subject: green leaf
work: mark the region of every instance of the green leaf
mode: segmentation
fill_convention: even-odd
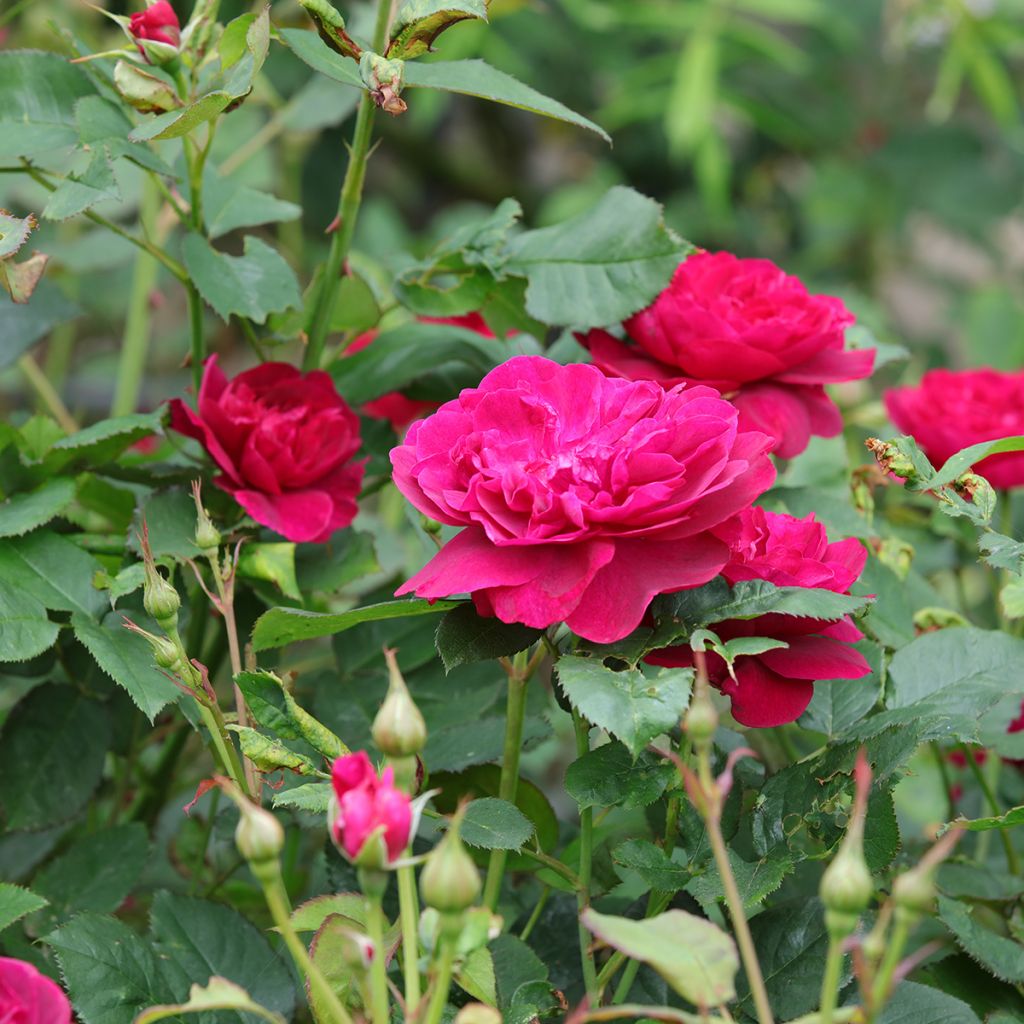
[[[777,890],[786,876],[794,867],[794,860],[785,853],[774,853],[756,862],[746,862],[731,848],[728,852],[729,859],[741,898],[748,915],[769,895]],[[725,900],[724,888],[715,863],[710,863],[703,874],[693,879],[685,888],[702,906],[707,907]]]
[[[596,658],[565,656],[556,663],[559,684],[573,706],[592,724],[604,729],[622,742],[635,757],[657,736],[677,726],[689,702],[693,673],[691,669],[667,669],[651,679],[638,669],[616,672],[607,668]]]
[[[362,54],[361,47],[347,34],[343,17],[329,0],[300,0],[301,4],[316,24],[320,38],[332,51],[352,60],[359,61]]]
[[[43,280],[36,288],[29,303],[14,303],[4,291],[0,288],[0,370],[11,365],[35,343],[49,334],[54,327],[79,315],[81,311],[78,306],[68,301],[51,282]]]
[[[145,827],[138,822],[108,828],[83,836],[41,870],[32,881],[35,887],[50,903],[53,914],[62,919],[83,911],[101,913],[114,912],[132,891],[141,876],[149,855],[149,845]]]
[[[75,481],[69,478],[58,477],[47,481],[31,491],[15,494],[0,503],[0,537],[21,536],[52,520],[67,508],[75,496]]]
[[[105,597],[93,587],[91,582],[96,572],[101,570],[101,564],[85,551],[61,535],[45,530],[39,530],[16,540],[0,538],[0,575],[6,582],[30,596],[48,609],[75,612],[91,617],[100,615],[106,605]]]
[[[351,945],[352,935],[359,932],[351,918],[335,914],[326,918],[314,937],[310,947],[310,957],[343,1005],[351,1000],[349,991],[358,981],[346,955],[346,951]],[[307,988],[309,1002],[316,1021],[330,1021],[332,1016],[319,993]]]
[[[315,814],[326,814],[329,806],[332,793],[332,787],[330,783],[307,783],[276,793],[273,798],[273,804],[275,808],[283,807]]]
[[[999,902],[1014,900],[1024,894],[1024,879],[1006,872],[995,871],[988,865],[975,864],[956,861],[946,861],[939,868],[937,883],[940,891],[948,896]]]
[[[78,1015],[89,1024],[132,1024],[138,1013],[153,1005],[173,1001],[175,995],[149,942],[118,919],[84,912],[47,936],[44,941],[55,950],[62,975]]]
[[[361,925],[365,923],[366,909],[366,901],[362,893],[338,893],[313,898],[300,905],[292,912],[290,920],[295,930],[299,932],[314,932],[320,929],[329,915],[338,915],[347,918]]]
[[[355,609],[340,613],[320,613],[288,608],[274,608],[264,613],[255,623],[252,634],[253,649],[259,651],[280,647],[299,641],[337,634],[365,622],[444,612],[457,607],[459,602],[440,600],[432,603],[422,599],[401,599]]]
[[[957,825],[970,831],[985,831],[1013,827],[1024,824],[1024,806],[1018,806],[1008,810],[1001,815],[968,820],[957,819]]]
[[[39,829],[71,819],[83,808],[100,782],[110,734],[109,720],[101,706],[72,687],[49,683],[34,689],[14,707],[4,724],[0,745],[0,776],[5,781],[0,797],[8,829]]]
[[[179,692],[174,683],[157,668],[153,660],[153,652],[146,639],[127,629],[121,613],[112,612],[100,623],[79,614],[72,615],[72,626],[76,637],[90,652],[102,670],[127,692],[135,704],[152,722],[159,711],[178,698]]]
[[[200,1013],[212,1010],[233,1010],[250,1013],[274,1024],[285,1024],[285,1018],[255,1003],[244,989],[222,978],[212,976],[207,985],[193,984],[189,992],[189,1000],[185,1003],[152,1007],[135,1018],[133,1024],[148,1024],[184,1013]]]
[[[739,958],[733,939],[711,922],[681,910],[673,910],[639,921],[601,914],[589,907],[582,915],[582,922],[596,937],[632,958],[651,965],[685,1000],[702,1007],[720,1007],[735,997],[735,977],[739,967]]]
[[[128,137],[133,125],[118,107],[98,96],[87,96],[75,104],[75,115],[78,126],[80,141],[84,147],[95,149],[101,146],[111,158],[123,157],[143,167],[171,178],[177,177],[174,171],[146,145],[129,142]],[[162,81],[133,65],[128,73],[135,82],[152,83],[157,90],[170,89]],[[115,68],[115,84],[119,84],[117,68]],[[118,62],[118,68],[128,67],[122,62]]]
[[[121,200],[121,193],[105,151],[101,148],[94,152],[84,173],[69,175],[59,183],[55,191],[51,193],[43,210],[43,218],[54,221],[64,221],[89,209],[97,203],[106,200]]]
[[[369,534],[349,529],[335,534],[328,545],[318,544],[297,545],[295,564],[298,586],[302,592],[321,591],[336,592],[353,580],[372,574],[380,569],[374,547],[374,538]]]
[[[953,934],[962,949],[994,975],[1004,981],[1016,984],[1024,983],[1024,948],[1021,943],[998,933],[985,925],[973,906],[940,894],[938,898],[938,913],[940,918]]]
[[[334,80],[361,90],[365,89],[356,64],[352,59],[337,54],[324,43],[315,31],[285,28],[279,30],[280,37],[291,51],[301,60],[316,71]]]
[[[999,440],[982,442],[963,449],[949,458],[928,482],[928,489],[946,486],[988,456],[1007,453],[1015,453],[1024,451],[1024,436],[1011,436]]]
[[[611,855],[617,872],[624,878],[630,873],[635,873],[651,889],[666,892],[675,892],[685,887],[693,876],[686,862],[687,858],[686,852],[680,848],[674,850],[671,859],[663,849],[648,840],[631,838],[615,847]]]
[[[390,28],[391,39],[386,52],[386,57],[407,60],[415,58],[431,50],[438,35],[460,21],[470,19],[487,20],[487,9],[485,0],[406,0],[398,9]]]
[[[293,771],[300,775],[325,777],[325,773],[321,772],[311,759],[290,749],[281,742],[265,736],[254,729],[230,724],[228,728],[239,735],[239,742],[243,755],[261,771],[267,773],[285,769]]]
[[[123,451],[143,438],[162,432],[167,413],[164,406],[155,411],[148,413],[135,413],[103,420],[56,441],[46,456],[47,467],[61,468],[68,463],[99,465],[112,460]]]
[[[25,916],[46,906],[48,901],[41,896],[28,889],[6,882],[0,882],[0,932],[16,922]]]
[[[495,798],[485,798],[472,801],[467,808],[460,832],[461,837],[467,845],[487,849],[520,850],[534,833],[534,825],[519,808],[507,801]]]
[[[35,657],[51,647],[57,638],[59,627],[48,619],[45,607],[37,598],[21,590],[5,579],[0,579],[0,663],[26,661]]]
[[[200,553],[194,541],[196,520],[194,500],[186,491],[177,488],[148,495],[140,505],[134,526],[129,538],[129,543],[132,550],[141,555],[137,535],[141,530],[144,521],[148,529],[150,545],[155,558],[176,560],[195,559]]]
[[[5,211],[0,210],[0,260],[8,259],[16,255],[26,242],[36,222],[33,217],[18,218]]]
[[[980,1024],[979,1018],[967,1004],[952,996],[929,986],[902,980],[877,1017],[878,1024]]]
[[[674,271],[689,249],[665,227],[661,205],[631,189],[616,185],[593,208],[561,224],[523,233],[511,241],[506,271],[529,278],[526,295],[527,313],[546,324],[569,325],[579,328],[597,327],[619,322],[648,305],[668,284]]]
[[[490,950],[483,947],[478,947],[470,952],[457,967],[454,974],[455,981],[466,992],[475,999],[490,1006],[495,1006],[497,1002],[495,968]]]
[[[243,184],[221,177],[210,169],[204,178],[203,195],[204,216],[209,239],[216,239],[236,229],[278,222],[296,220],[301,214],[301,207]]]
[[[28,50],[7,50],[0,53],[0,159],[7,160],[20,157],[34,157],[53,149],[73,146],[77,142],[78,133],[74,125],[74,109],[76,101],[95,92],[95,88],[84,70],[71,64],[60,54]]]
[[[511,76],[478,59],[428,63],[412,63],[405,67],[405,87],[422,87],[464,94],[515,107],[581,127],[594,132],[610,143],[610,136],[598,125],[555,100],[542,94]]]
[[[614,742],[596,748],[569,765],[565,778],[566,791],[583,808],[595,806],[604,807],[619,805],[625,808],[646,806],[657,800],[676,776],[675,766],[656,759],[644,751],[636,760],[622,743]]]
[[[844,737],[853,726],[864,719],[879,700],[878,686],[869,685],[866,680],[861,680],[858,685],[851,685],[851,680],[816,681],[811,703],[797,722],[803,728],[824,733],[833,738]]]
[[[492,660],[525,651],[543,636],[544,631],[527,627],[517,623],[507,624],[496,618],[481,616],[470,601],[446,613],[439,623],[435,640],[438,652],[447,671],[471,662]]]
[[[296,578],[295,558],[296,544],[287,542],[252,543],[243,547],[239,556],[237,568],[238,574],[242,577],[273,582],[285,596],[301,602],[302,596]]]
[[[169,967],[180,977],[174,997],[181,998],[194,980],[219,976],[243,987],[255,1002],[290,1019],[295,1003],[295,994],[290,972],[259,931],[238,912],[225,905],[186,897],[162,891],[154,898],[151,914],[152,929],[159,953],[169,961]],[[226,1024],[231,1021],[243,1024],[244,1018],[232,1013],[220,1019]]]
[[[201,235],[189,234],[184,240],[182,248],[185,264],[204,300],[226,321],[235,313],[260,324],[264,323],[269,314],[301,305],[301,294],[293,271],[278,252],[254,236],[245,236],[243,257],[235,257],[218,252]]]
[[[133,129],[128,138],[134,142],[154,141],[181,137],[189,134],[196,128],[218,117],[232,101],[233,97],[224,91],[219,90],[204,95],[183,109],[168,111],[149,118]]]

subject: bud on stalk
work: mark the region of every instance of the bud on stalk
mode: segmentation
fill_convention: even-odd
[[[202,503],[201,494],[201,483],[198,479],[192,483],[192,490],[197,512],[197,522],[195,534],[195,544],[205,555],[216,551],[221,543],[221,535],[212,522]]]
[[[384,653],[389,672],[389,686],[387,694],[373,722],[372,735],[377,746],[388,758],[403,759],[414,757],[424,749],[427,737],[426,725],[421,713],[411,697],[397,662],[395,650],[385,648]]]
[[[480,875],[475,864],[463,845],[459,834],[465,810],[463,805],[456,813],[445,836],[428,856],[420,878],[420,889],[425,903],[444,915],[457,915],[470,908],[478,898],[481,890]]]
[[[143,557],[145,577],[143,599],[144,609],[168,634],[177,628],[178,612],[180,605],[180,598],[175,588],[158,571],[148,540],[148,529],[144,523],[139,539]]]

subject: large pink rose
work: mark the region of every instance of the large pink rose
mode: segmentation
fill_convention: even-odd
[[[870,665],[850,644],[863,636],[849,619],[831,623],[820,620],[769,614],[750,620],[718,622],[710,627],[724,642],[740,637],[769,637],[787,642],[788,647],[770,650],[756,656],[739,656],[734,665],[734,679],[722,658],[712,652],[707,655],[710,682],[730,698],[735,720],[749,727],[770,727],[794,721],[804,712],[813,695],[813,681],[825,679],[857,679],[870,673]],[[855,538],[829,544],[824,528],[811,515],[803,520],[753,507],[742,514],[738,539],[733,542],[733,556],[721,573],[730,583],[761,578],[778,586],[797,586],[846,593],[863,570],[868,551]],[[660,650],[646,658],[651,664],[669,666],[692,666],[694,657],[688,645]]]
[[[871,374],[874,350],[844,351],[844,332],[854,319],[839,298],[810,294],[802,283],[766,259],[742,259],[728,253],[697,252],[679,265],[668,288],[647,308],[625,322],[626,342],[596,329],[580,339],[591,351],[594,363],[610,375],[658,381],[669,387],[682,383],[706,384],[719,390],[740,409],[740,429],[764,431],[775,439],[775,453],[788,459],[805,450],[811,436],[834,436],[842,430],[840,411],[825,392],[823,384],[860,379]]]
[[[0,957],[0,1023],[5,1024],[71,1024],[71,1010],[68,1000],[58,985],[43,975],[33,966],[20,960]]]
[[[655,594],[701,585],[719,573],[729,556],[728,546],[710,532],[744,509],[773,482],[774,470],[766,454],[772,441],[763,434],[739,430],[737,410],[708,387],[664,389],[658,384],[609,378],[590,365],[560,365],[542,357],[513,357],[431,416],[412,424],[404,444],[391,451],[396,485],[414,505],[433,520],[465,528],[399,591],[432,599],[469,592],[481,613],[539,628],[564,620],[577,634],[596,642],[614,642],[635,629]]]
[[[1024,371],[1004,372],[988,368],[957,371],[938,369],[926,372],[917,387],[894,388],[885,393],[885,403],[890,416],[899,429],[912,436],[931,461],[938,467],[963,448],[979,443],[1024,434]],[[1024,486],[1024,452],[991,456],[973,467],[997,489],[1009,489]]]
[[[294,542],[324,542],[337,530],[352,523],[365,466],[350,461],[360,446],[359,420],[338,394],[330,376],[320,370],[304,374],[288,364],[269,362],[244,372],[229,381],[217,365],[216,355],[207,360],[198,398],[198,414],[180,400],[171,401],[171,428],[199,441],[223,472],[214,482],[230,494],[257,521]]]

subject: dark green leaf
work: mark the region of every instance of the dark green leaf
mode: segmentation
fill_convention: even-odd
[[[691,669],[667,669],[650,679],[639,668],[616,672],[605,667],[598,659],[565,655],[557,664],[559,684],[571,703],[588,721],[615,736],[636,757],[652,739],[677,725],[689,702],[693,674]]]
[[[422,87],[464,94],[515,107],[582,127],[594,132],[610,143],[610,136],[598,125],[555,100],[543,95],[524,83],[478,59],[437,62],[426,64],[416,63],[407,65],[405,71],[405,87]]]
[[[467,808],[460,832],[461,837],[467,845],[487,849],[519,850],[530,838],[535,830],[532,823],[515,804],[496,798],[485,798],[472,801]]]
[[[75,481],[70,478],[58,477],[47,481],[33,490],[13,495],[0,504],[0,537],[20,536],[31,531],[55,518],[71,503],[75,495]]]
[[[785,877],[794,868],[794,861],[786,853],[774,853],[758,861],[746,862],[730,849],[728,854],[741,898],[749,916],[753,916],[751,912],[769,895],[777,890]],[[725,900],[725,892],[715,864],[710,862],[705,872],[685,886],[686,890],[705,907]]]
[[[0,662],[18,662],[32,659],[53,645],[59,630],[57,624],[48,619],[45,607],[38,599],[4,579],[0,579]]]
[[[960,826],[971,831],[986,831],[994,829],[1001,829],[1024,824],[1024,806],[1019,806],[1011,809],[998,816],[986,817],[956,822]]]
[[[987,457],[998,454],[1024,452],[1024,436],[1014,436],[997,440],[984,442],[967,447],[949,458],[928,482],[929,489],[947,485]]]
[[[333,790],[331,783],[306,783],[293,788],[284,790],[274,795],[272,804],[275,808],[284,807],[315,814],[326,814],[329,806]]]
[[[56,189],[49,197],[43,211],[43,218],[55,221],[64,221],[89,209],[97,203],[106,200],[121,200],[121,193],[105,151],[101,148],[94,152],[85,171],[80,174],[70,174],[59,183]]]
[[[804,728],[824,733],[831,737],[844,737],[850,728],[863,719],[879,700],[878,685],[872,685],[870,680],[835,680],[815,682],[812,702],[797,723]]]
[[[47,905],[47,900],[34,892],[16,885],[6,882],[0,882],[0,932],[25,916]]]
[[[629,873],[636,873],[650,889],[668,892],[675,892],[685,887],[693,876],[686,863],[687,857],[685,851],[677,848],[670,859],[663,849],[648,840],[631,839],[618,845],[612,852],[612,857],[618,873],[624,877]]]
[[[370,534],[351,530],[345,530],[334,535],[328,545],[299,544],[296,548],[295,562],[296,576],[300,590],[304,592],[319,591],[335,592],[357,578],[369,575],[379,570],[373,538]]]
[[[68,301],[51,282],[43,280],[34,291],[30,303],[15,305],[4,291],[0,288],[0,369],[13,364],[35,343],[46,336],[57,325],[77,317],[81,311],[76,305]]]
[[[342,613],[318,613],[286,608],[274,608],[260,616],[253,629],[252,639],[254,650],[259,651],[284,646],[298,641],[337,634],[365,622],[444,612],[457,607],[458,602],[440,600],[432,603],[419,599],[402,599],[350,610]]]
[[[280,742],[265,736],[255,729],[233,725],[228,728],[238,734],[239,742],[243,755],[255,765],[260,771],[268,773],[284,769],[290,770],[305,776],[319,776],[323,775],[311,759],[290,749]]]
[[[180,488],[149,494],[140,505],[134,526],[129,539],[131,549],[141,555],[137,535],[141,530],[144,521],[148,530],[150,546],[156,559],[168,558],[176,560],[195,559],[200,553],[194,541],[196,520],[195,505],[192,496]]]
[[[366,89],[358,72],[358,65],[351,59],[336,53],[323,42],[316,32],[307,30],[286,28],[278,30],[280,37],[291,51],[301,60],[316,71],[334,80],[361,90]]]
[[[270,223],[295,220],[301,215],[301,207],[246,185],[220,177],[211,169],[204,178],[203,197],[204,214],[208,236],[213,240],[239,228],[252,227]]]
[[[993,974],[1001,980],[1017,984],[1024,982],[1024,948],[1021,943],[998,933],[986,925],[975,908],[964,902],[940,895],[938,899],[938,912],[940,918],[953,934],[961,948]]]
[[[568,793],[583,808],[594,806],[603,807],[618,805],[625,807],[644,807],[658,799],[675,777],[676,769],[645,752],[635,761],[623,743],[613,742],[597,748],[571,764],[566,771],[565,784]]]
[[[58,440],[47,454],[46,465],[58,468],[73,461],[93,465],[98,465],[111,460],[136,442],[151,435],[161,433],[166,416],[166,408],[162,407],[152,413],[135,413],[103,420]]]
[[[135,704],[152,722],[159,710],[178,698],[179,692],[173,682],[157,668],[154,662],[152,649],[144,638],[126,628],[122,614],[113,611],[100,623],[77,613],[72,616],[72,625],[76,637],[91,653],[103,671],[128,692]]]
[[[195,129],[220,115],[232,101],[233,97],[225,91],[217,90],[203,96],[183,109],[168,111],[146,119],[142,124],[133,129],[129,137],[133,142],[141,142],[177,138],[187,135]]]
[[[903,980],[897,987],[893,995],[883,1008],[878,1017],[878,1024],[980,1024],[979,1019],[967,1004],[952,996],[928,986]]]
[[[104,595],[92,586],[92,578],[101,568],[100,563],[77,545],[58,534],[45,530],[39,530],[16,540],[0,539],[0,575],[5,581],[29,595],[48,609],[75,612],[91,617],[100,615],[107,603]]]
[[[302,596],[297,583],[295,563],[296,544],[288,542],[258,542],[243,546],[238,558],[237,571],[240,577],[266,581],[274,584],[286,596],[301,602]]]
[[[476,661],[490,660],[513,655],[530,647],[542,636],[544,631],[527,627],[517,623],[507,624],[496,618],[480,616],[472,603],[468,602],[448,612],[441,618],[436,635],[437,649],[447,671],[460,665]]]
[[[234,314],[242,315],[262,325],[270,313],[301,305],[301,296],[295,274],[278,252],[254,236],[246,236],[244,243],[244,255],[238,258],[216,251],[201,235],[189,234],[183,242],[183,255],[186,266],[203,298],[226,321]]]
[[[73,818],[88,801],[101,779],[109,738],[109,721],[102,707],[72,687],[50,683],[34,689],[12,710],[5,723],[0,744],[0,776],[5,781],[0,796],[8,829],[38,829]]]

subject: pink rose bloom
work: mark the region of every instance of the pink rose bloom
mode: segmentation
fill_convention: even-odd
[[[654,595],[700,585],[717,575],[729,557],[728,546],[711,532],[753,502],[775,479],[766,435],[739,430],[737,410],[711,389],[695,387],[664,389],[658,384],[605,377],[596,367],[578,364],[563,366],[542,357],[513,357],[429,417],[411,424],[405,443],[391,451],[396,486],[422,513],[442,523],[465,528],[397,592],[432,599],[470,592],[480,613],[542,629],[563,620],[579,635],[596,642],[616,642],[636,628]]]
[[[440,402],[412,399],[395,390],[363,404],[362,412],[370,418],[387,420],[395,431],[400,433],[414,420],[438,408]],[[484,337],[494,337],[480,313],[473,313],[445,318],[419,317],[420,321],[425,323],[448,324],[472,330]],[[352,355],[368,347],[380,333],[374,328],[358,336],[346,349],[345,356]]]
[[[71,1024],[71,1007],[61,988],[53,981],[40,973],[34,966],[16,959],[0,957],[0,1024]]]
[[[905,433],[910,434],[937,468],[962,449],[978,443],[1024,434],[1024,370],[1005,372],[987,368],[957,371],[937,369],[926,372],[917,387],[905,387],[888,390],[884,396],[887,409],[894,424]],[[974,467],[975,472],[983,476],[997,489],[1009,489],[1024,486],[1024,453],[1008,453],[985,458]]]
[[[610,375],[661,382],[666,388],[681,384],[706,384],[719,390],[740,409],[740,429],[762,431],[775,439],[774,453],[787,459],[804,451],[812,435],[833,437],[843,429],[840,412],[824,390],[824,384],[861,379],[871,374],[874,350],[844,351],[844,332],[854,319],[839,298],[809,294],[802,283],[766,259],[742,259],[728,253],[696,252],[679,265],[668,288],[649,307],[625,321],[626,343],[599,329],[579,339],[589,348],[595,364]]]
[[[359,420],[338,394],[330,376],[320,370],[304,374],[288,364],[268,362],[228,380],[212,355],[207,361],[198,398],[198,414],[177,398],[171,402],[171,428],[199,441],[223,472],[213,482],[231,495],[257,521],[294,542],[324,542],[354,519],[365,465],[350,461],[360,446]]]
[[[794,721],[804,712],[813,695],[813,681],[828,679],[858,679],[870,673],[870,665],[850,644],[863,636],[848,618],[837,622],[770,614],[753,619],[719,622],[710,627],[724,641],[742,637],[769,637],[787,642],[789,646],[735,659],[733,679],[723,658],[710,651],[706,659],[711,683],[731,699],[733,717],[747,727],[770,727]],[[824,528],[811,515],[802,520],[756,507],[742,513],[739,539],[734,543],[732,558],[721,573],[731,583],[759,578],[779,586],[798,586],[847,593],[864,568],[868,551],[854,538],[829,544]],[[657,651],[645,659],[654,665],[693,666],[693,654],[688,645]]]
[[[129,33],[137,40],[147,40],[164,44],[179,49],[181,40],[179,19],[168,0],[157,0],[144,10],[131,14],[129,21]],[[139,52],[146,56],[146,52],[142,45],[138,45]]]
[[[394,786],[393,769],[389,766],[378,776],[364,750],[336,759],[331,772],[337,808],[331,820],[331,833],[336,845],[352,861],[368,859],[377,866],[392,862],[399,858],[408,845],[412,827],[413,813],[410,798]],[[375,835],[383,841],[383,851],[363,849]]]

